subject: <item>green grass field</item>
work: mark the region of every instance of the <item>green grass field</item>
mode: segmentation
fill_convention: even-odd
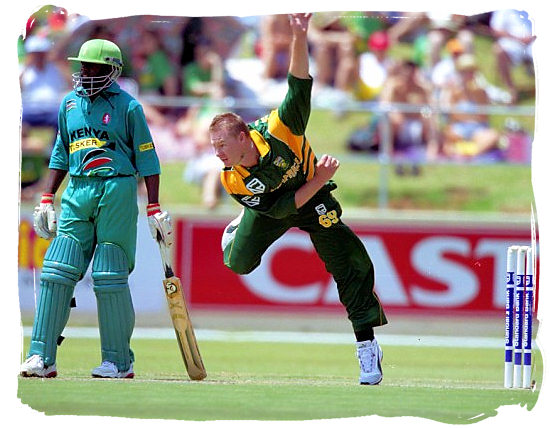
[[[444,423],[469,424],[495,416],[500,405],[520,405],[531,411],[537,402],[539,390],[507,390],[502,387],[502,349],[494,349],[393,346],[384,346],[384,379],[381,385],[372,387],[357,385],[358,368],[353,345],[263,343],[255,342],[246,343],[203,341],[199,345],[209,377],[202,382],[188,381],[175,341],[160,339],[134,339],[132,343],[136,358],[134,380],[114,380],[92,379],[89,374],[100,358],[98,340],[69,338],[58,351],[58,378],[52,379],[20,378],[18,397],[32,408],[47,415],[89,415],[201,421],[212,420],[301,420],[343,418],[373,415],[387,417],[414,416]],[[535,357],[534,380],[541,386],[542,360],[538,351]],[[28,350],[28,338],[24,346]]]

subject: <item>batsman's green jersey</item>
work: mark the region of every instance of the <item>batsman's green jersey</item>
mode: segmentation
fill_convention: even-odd
[[[159,163],[141,105],[114,82],[92,102],[88,97],[77,96],[73,90],[62,101],[59,112],[59,129],[56,142],[53,148],[49,168],[67,170],[71,177],[93,177],[134,176],[138,174],[142,176],[155,175],[160,173]]]
[[[295,192],[315,175],[316,157],[305,134],[310,111],[312,79],[300,79],[288,74],[288,91],[281,105],[267,115],[248,125],[251,137],[260,153],[260,157],[257,165],[247,168],[238,165],[221,171],[221,181],[226,191],[246,209],[234,239],[224,250],[224,263],[238,274],[247,274],[259,265],[262,255],[272,243],[293,226],[308,232],[317,252],[336,281],[340,299],[345,306],[355,331],[388,323],[374,290],[374,267],[366,250],[359,238],[341,221],[341,206],[330,192],[337,187],[331,180],[307,203],[298,210],[295,204]]]

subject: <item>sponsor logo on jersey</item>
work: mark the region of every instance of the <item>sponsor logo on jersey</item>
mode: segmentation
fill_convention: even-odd
[[[140,152],[142,152],[154,149],[154,144],[151,142],[147,142],[149,143],[144,143],[139,145],[138,148]]]
[[[289,168],[288,167],[288,162],[281,157],[282,156],[277,156],[273,163],[278,167],[285,169]]]
[[[115,170],[113,167],[109,165],[113,160],[108,155],[106,150],[101,148],[96,148],[91,150],[83,157],[81,162],[83,166],[82,170],[86,172],[88,176],[92,176],[97,175],[101,172],[107,172]]]
[[[107,143],[104,141],[102,141],[95,138],[88,138],[86,139],[78,140],[73,142],[69,144],[69,153],[71,154],[76,152],[80,150],[94,148],[99,148],[105,145]]]
[[[251,207],[252,207],[256,206],[260,204],[260,197],[258,196],[245,196],[241,198],[241,200],[242,202]]]
[[[318,215],[323,215],[327,213],[327,210],[324,204],[321,204],[317,206],[316,205],[315,209]]]
[[[93,149],[86,153],[81,162],[84,164],[86,163],[96,156],[105,155],[107,151],[103,148],[96,148],[98,149]]]
[[[300,169],[300,162],[298,158],[294,158],[294,160],[293,164],[285,173],[282,178],[280,184],[273,190],[277,190],[279,188],[289,180],[295,177],[298,173]]]
[[[109,113],[105,113],[102,118],[102,122],[106,125],[110,122],[111,118],[111,115]]]
[[[252,192],[254,194],[259,194],[264,192],[266,188],[266,185],[262,183],[259,179],[255,178],[252,179],[246,184],[246,188]]]
[[[90,160],[83,168],[84,171],[95,169],[98,167],[106,164],[112,162],[112,159],[108,157],[100,157]]]
[[[295,157],[293,165],[287,170],[282,179],[282,183],[280,184],[283,184],[290,179],[294,178],[298,173],[300,169],[300,162],[297,157],[296,159]]]

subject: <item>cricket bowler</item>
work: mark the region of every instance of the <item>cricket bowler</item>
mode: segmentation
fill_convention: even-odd
[[[382,381],[382,351],[374,336],[373,328],[388,323],[383,310],[374,290],[374,266],[361,241],[341,219],[342,209],[331,193],[336,187],[332,179],[339,165],[338,160],[325,154],[318,161],[305,134],[310,111],[310,103],[313,80],[309,73],[307,31],[311,14],[293,14],[289,16],[292,33],[288,79],[288,91],[281,105],[266,116],[247,124],[237,114],[225,113],[214,117],[209,128],[211,143],[217,156],[225,164],[220,178],[226,191],[244,207],[242,213],[226,227],[222,240],[224,264],[237,273],[244,275],[255,269],[260,263],[262,255],[272,243],[294,226],[308,233],[317,252],[336,282],[340,300],[345,307],[355,333],[357,352],[360,368],[359,383],[363,385],[376,385]]]
[[[22,376],[49,378],[57,376],[56,355],[62,332],[68,320],[76,284],[83,276],[92,260],[93,289],[96,297],[101,348],[101,364],[90,372],[94,378],[133,378],[134,355],[129,345],[136,319],[127,278],[134,268],[138,217],[137,194],[138,175],[144,178],[148,199],[147,213],[153,239],[162,239],[169,247],[173,240],[171,220],[167,212],[161,211],[158,199],[160,165],[141,105],[116,83],[123,67],[121,51],[114,42],[95,38],[81,45],[78,56],[67,59],[80,62],[80,72],[73,74],[74,89],[66,95],[60,106],[58,117],[59,131],[51,154],[46,191],[34,212],[34,229],[40,237],[52,240],[45,255],[40,280],[40,291],[36,309],[29,352],[20,370]],[[68,172],[70,178],[61,198],[61,211],[58,221],[54,208],[54,196]]]

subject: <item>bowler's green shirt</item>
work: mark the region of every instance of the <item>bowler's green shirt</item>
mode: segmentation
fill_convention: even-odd
[[[105,89],[92,101],[87,97],[77,96],[73,90],[65,96],[60,106],[58,117],[59,127],[48,168],[68,171],[71,176],[82,177],[97,176],[102,177],[125,176],[147,176],[160,174],[160,165],[142,107],[139,102],[113,82],[109,87]]]
[[[297,213],[295,202],[295,191],[314,176],[316,157],[306,137],[305,132],[311,109],[311,97],[312,79],[300,79],[288,73],[288,91],[281,105],[265,116],[248,125],[251,137],[260,153],[258,164],[248,168],[239,165],[224,169],[221,174],[221,181],[227,192],[243,206],[251,208],[271,217],[280,218]]]

